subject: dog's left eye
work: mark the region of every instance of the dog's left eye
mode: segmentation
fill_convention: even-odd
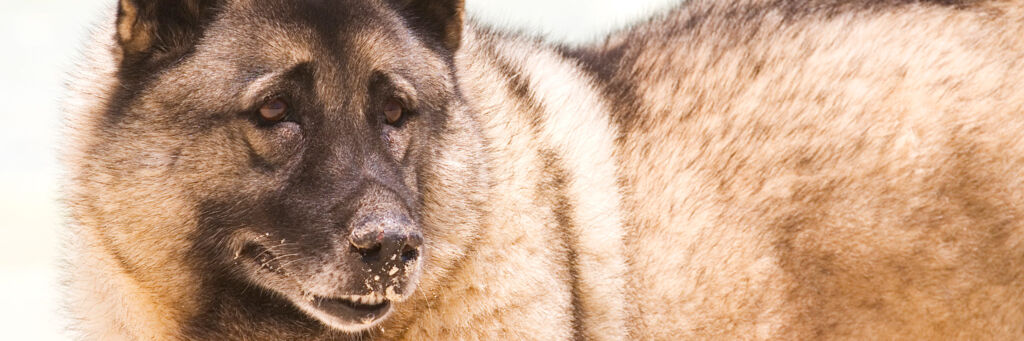
[[[385,104],[383,112],[386,122],[390,125],[395,125],[399,123],[402,118],[404,114],[404,110],[401,104],[394,100],[390,100]]]
[[[260,109],[260,115],[262,119],[268,122],[278,122],[284,119],[287,115],[287,103],[283,100],[279,98],[275,98],[266,102]]]

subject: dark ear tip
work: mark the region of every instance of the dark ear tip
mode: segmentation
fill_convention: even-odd
[[[411,15],[410,19],[419,29],[423,29],[425,33],[435,39],[446,49],[453,52],[459,48],[461,44],[464,16],[464,0],[398,0],[397,4]]]
[[[462,14],[460,13],[458,14],[459,18],[448,23],[448,27],[446,29],[446,33],[444,41],[445,47],[451,51],[456,51],[461,46],[463,26]]]
[[[139,20],[139,8],[135,2],[127,0],[119,0],[118,5],[116,23],[116,37],[118,42],[126,53],[132,53],[144,49],[149,43],[149,39],[144,36],[144,31],[137,27]]]
[[[453,10],[452,19],[447,26],[446,45],[450,50],[454,52],[461,46],[462,36],[465,14],[465,0],[453,0]]]
[[[117,35],[118,41],[125,53],[140,53],[149,49],[153,42],[150,33],[146,30],[141,23],[132,18],[119,19],[117,25]]]
[[[116,40],[125,55],[143,55],[147,52],[155,49],[166,50],[177,46],[166,46],[173,44],[184,44],[188,42],[188,38],[194,37],[200,28],[203,21],[209,19],[212,15],[210,10],[217,7],[219,0],[118,0],[116,27]]]

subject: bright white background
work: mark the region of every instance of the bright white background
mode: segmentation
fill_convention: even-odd
[[[100,13],[114,4],[116,0],[1,0],[0,5],[0,142],[0,332],[3,340],[65,340],[64,325],[59,307],[60,296],[58,259],[64,218],[63,210],[57,200],[62,169],[56,159],[60,138],[61,116],[59,109],[65,75],[71,69],[90,26]],[[514,27],[544,34],[554,40],[577,43],[592,40],[611,30],[669,6],[677,0],[466,0],[470,15],[484,21],[507,27]]]

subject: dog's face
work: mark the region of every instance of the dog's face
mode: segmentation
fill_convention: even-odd
[[[460,1],[291,0],[183,1],[121,1],[117,36],[122,58],[118,75],[124,84],[102,124],[107,140],[95,152],[119,154],[123,160],[104,166],[120,168],[120,182],[170,187],[168,201],[180,201],[193,210],[195,217],[178,231],[127,227],[109,234],[128,234],[143,238],[180,238],[188,241],[189,249],[179,253],[208,276],[238,282],[240,287],[256,287],[294,305],[310,317],[338,330],[359,331],[378,323],[415,290],[424,265],[431,256],[421,222],[423,169],[444,142],[442,130],[457,99],[451,71],[451,53],[457,48],[461,17]],[[142,267],[150,261],[144,251],[126,250],[126,261]],[[155,207],[126,207],[127,211],[148,212]]]

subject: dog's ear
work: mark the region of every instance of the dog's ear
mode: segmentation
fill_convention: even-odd
[[[119,0],[116,24],[116,32],[117,40],[126,58],[143,56],[156,52],[168,52],[189,46],[200,34],[202,28],[212,16],[219,1],[215,0]]]
[[[408,21],[413,28],[438,42],[445,48],[452,52],[456,51],[461,44],[464,16],[464,0],[397,0],[401,11],[405,14]]]

